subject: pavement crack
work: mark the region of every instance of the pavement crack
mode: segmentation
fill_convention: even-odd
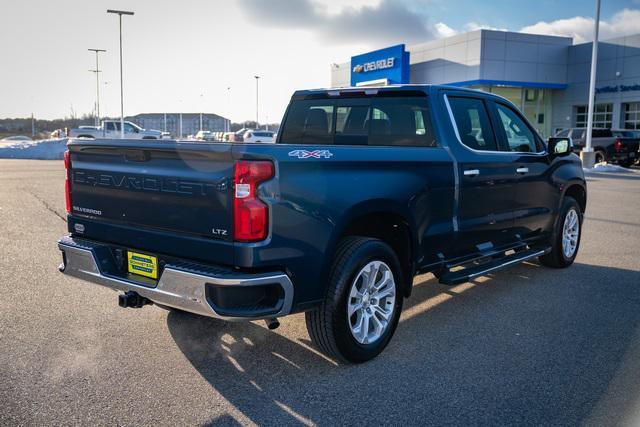
[[[30,194],[36,199],[49,211],[66,223],[67,219],[61,215],[53,208],[43,199],[41,197],[30,191],[26,192]]]

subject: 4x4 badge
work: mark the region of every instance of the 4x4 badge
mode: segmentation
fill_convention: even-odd
[[[328,150],[315,150],[311,151],[303,150],[294,150],[287,153],[291,157],[296,157],[300,159],[313,158],[330,158],[334,155]]]

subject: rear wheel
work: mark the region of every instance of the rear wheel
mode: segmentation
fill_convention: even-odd
[[[607,161],[606,155],[603,151],[599,150],[596,150],[595,153],[595,163],[603,163]]]
[[[575,199],[569,197],[565,197],[560,211],[560,215],[552,241],[552,248],[551,252],[539,258],[542,264],[550,267],[559,268],[564,268],[569,266],[573,263],[578,252],[581,235],[581,228],[583,217],[579,206]]]
[[[399,287],[402,282],[400,264],[393,250],[385,243],[377,239],[362,237],[347,237],[339,244],[331,271],[326,296],[320,307],[305,314],[307,329],[312,340],[319,349],[328,355],[344,362],[360,363],[371,359],[378,355],[388,344],[397,326],[402,306],[402,293]]]

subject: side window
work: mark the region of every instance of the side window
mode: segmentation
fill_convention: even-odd
[[[497,151],[497,145],[493,133],[486,108],[483,101],[477,98],[455,97],[448,97],[449,101],[456,124],[462,143],[471,149],[483,151]]]
[[[519,117],[517,113],[510,108],[504,105],[495,103],[504,135],[507,142],[509,151],[514,152],[527,152],[534,153],[538,151],[535,136],[533,132],[525,122]]]
[[[327,100],[296,100],[291,102],[287,114],[281,136],[279,142],[287,144],[331,144],[333,141],[333,112],[334,110],[333,101]]]
[[[107,132],[108,131],[114,131],[115,129],[115,124],[112,122],[106,122],[105,124]]]
[[[137,129],[135,127],[128,123],[125,123],[124,126],[125,132],[128,133],[136,133],[137,131]]]
[[[376,98],[372,100],[371,116],[369,120],[369,145],[412,146],[435,147],[436,143],[429,118],[427,98],[423,97],[392,97],[388,98]]]
[[[570,132],[570,129],[565,129],[556,133],[556,137],[568,137]]]

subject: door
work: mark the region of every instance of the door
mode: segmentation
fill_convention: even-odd
[[[105,136],[107,138],[119,138],[120,135],[115,122],[105,122],[104,124]]]
[[[124,124],[125,136],[126,138],[135,139],[141,138],[141,137],[137,128],[131,124],[126,122]]]
[[[550,162],[543,143],[539,136],[517,110],[505,103],[499,102],[492,103],[491,108],[498,137],[504,150],[508,152],[514,166],[513,172],[516,178],[514,206],[514,220],[518,236],[523,239],[528,239],[543,235],[552,230],[553,224],[553,212],[558,204],[557,191],[552,185],[550,174]]]
[[[515,168],[512,157],[500,150],[484,96],[464,95],[448,95],[448,100],[459,144],[454,144],[460,179],[458,213],[459,241],[457,246],[466,254],[470,251],[488,251],[498,246],[513,244],[518,239],[514,230],[513,207],[513,200],[515,196]]]

